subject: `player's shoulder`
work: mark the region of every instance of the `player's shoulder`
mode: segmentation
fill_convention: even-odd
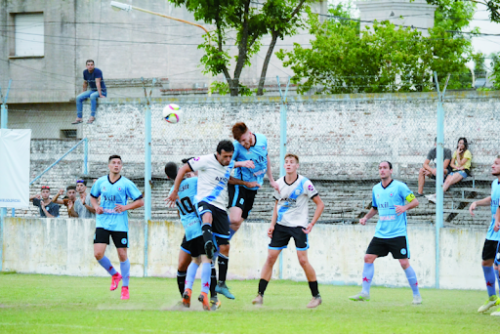
[[[256,137],[257,141],[257,145],[258,144],[266,143],[267,145],[267,137],[265,135],[258,133],[254,133]]]
[[[284,176],[283,176],[279,178],[275,181],[280,185],[286,184],[285,179],[284,181]]]
[[[496,179],[492,181],[491,185],[492,189],[494,187],[498,187],[499,183],[498,179]]]
[[[107,182],[108,182],[108,175],[104,175],[106,176],[103,176],[97,179],[96,184],[98,183]]]

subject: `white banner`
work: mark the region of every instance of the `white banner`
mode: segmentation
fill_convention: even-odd
[[[13,130],[7,129],[0,129],[0,207],[21,208],[29,206],[29,187],[30,157],[30,149],[31,129],[25,129]]]

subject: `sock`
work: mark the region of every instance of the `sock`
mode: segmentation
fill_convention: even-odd
[[[236,232],[235,230],[234,232],[234,230],[230,228],[230,232],[229,239],[230,241]]]
[[[215,290],[217,283],[217,275],[215,267],[213,262],[212,260],[211,269],[211,275],[210,288],[210,292],[211,298],[215,298],[217,297],[217,293]]]
[[[269,282],[269,281],[262,279],[261,278],[259,282],[258,293],[259,295],[263,296]]]
[[[494,271],[496,276],[498,285],[499,293],[500,295],[500,279],[499,272],[500,271],[496,270]]]
[[[177,282],[179,290],[182,296],[185,289],[185,282],[187,271],[178,271],[177,274]]]
[[[219,274],[219,284],[221,284],[225,283],[227,277],[228,265],[229,258],[226,256],[222,254],[220,254],[218,258]]]
[[[310,289],[313,297],[320,297],[318,287],[318,282],[316,281],[311,281],[313,282],[308,282],[309,284]]]
[[[122,286],[128,287],[129,285],[130,267],[130,262],[128,258],[126,261],[120,263],[120,267],[122,276],[123,276],[122,281]]]
[[[211,225],[207,223],[203,223],[202,228],[202,235],[204,240],[204,244],[205,244],[209,241],[212,241],[213,237],[211,229]]]
[[[199,267],[199,265],[192,261],[188,267],[188,268],[185,281],[185,289],[192,289],[193,284],[195,279],[196,273]]]
[[[109,259],[105,256],[102,256],[104,257],[100,260],[98,260],[98,263],[112,276],[116,274],[117,272],[112,265]]]
[[[408,281],[413,292],[413,295],[419,295],[419,292],[417,278],[415,273],[412,267],[410,265],[405,271]]]
[[[487,289],[488,294],[490,297],[494,295],[496,295],[495,286],[495,280],[496,282],[494,268],[491,266],[483,266],[483,271]]]
[[[211,273],[212,269],[210,263],[204,263],[202,264],[201,281],[201,292],[208,293],[210,289]]]
[[[364,263],[363,274],[362,289],[362,293],[367,294],[369,295],[370,291],[370,288],[374,274],[374,264],[372,263]]]

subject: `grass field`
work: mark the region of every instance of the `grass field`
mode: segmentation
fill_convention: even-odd
[[[177,309],[176,304],[180,299],[175,279],[147,278],[132,278],[130,290],[131,300],[121,301],[119,289],[113,292],[109,291],[110,278],[9,274],[0,274],[0,333],[211,333],[431,333],[500,333],[500,318],[475,312],[486,297],[485,291],[469,291],[422,289],[424,303],[419,306],[411,306],[412,297],[410,288],[402,289],[374,287],[371,294],[372,300],[364,303],[348,301],[347,297],[359,292],[360,287],[320,285],[323,304],[315,310],[304,308],[311,298],[307,284],[288,281],[273,281],[269,284],[263,307],[255,307],[250,303],[256,293],[257,281],[230,281],[229,285],[237,299],[233,301],[222,298],[222,308],[215,312],[203,312],[197,300],[189,311]],[[199,291],[199,280],[194,287],[195,292]]]

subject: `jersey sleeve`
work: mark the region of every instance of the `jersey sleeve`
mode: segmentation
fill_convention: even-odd
[[[278,191],[275,189],[274,188],[273,194],[273,198],[278,201],[280,199],[280,195],[279,191]]]
[[[207,165],[207,160],[211,158],[210,155],[206,155],[208,156],[204,156],[196,157],[191,159],[187,162],[193,172],[194,171],[205,170],[205,169]]]
[[[376,201],[375,191],[373,189],[372,191],[372,207],[376,209],[378,209],[378,205]]]
[[[405,199],[408,202],[412,202],[415,198],[415,197],[414,193],[410,190],[406,184],[402,183],[401,184],[399,187],[399,190],[401,197]]]
[[[304,185],[306,190],[306,192],[309,198],[311,199],[319,195],[318,191],[317,190],[314,186],[310,180],[307,180]]]
[[[102,71],[98,69],[93,70],[95,71],[95,76],[94,76],[97,80],[97,78],[101,78],[102,80],[103,74],[102,76]]]
[[[239,158],[241,159],[240,154],[241,146],[238,141],[234,141],[233,144],[234,148],[234,152],[233,155],[232,160],[239,161],[240,161]]]
[[[101,190],[100,184],[101,182],[99,178],[93,185],[91,189],[90,194],[92,197],[97,198],[101,195],[101,193],[100,188]]]
[[[126,187],[126,192],[128,197],[135,201],[143,197],[142,194],[135,184],[131,181],[129,180]]]

